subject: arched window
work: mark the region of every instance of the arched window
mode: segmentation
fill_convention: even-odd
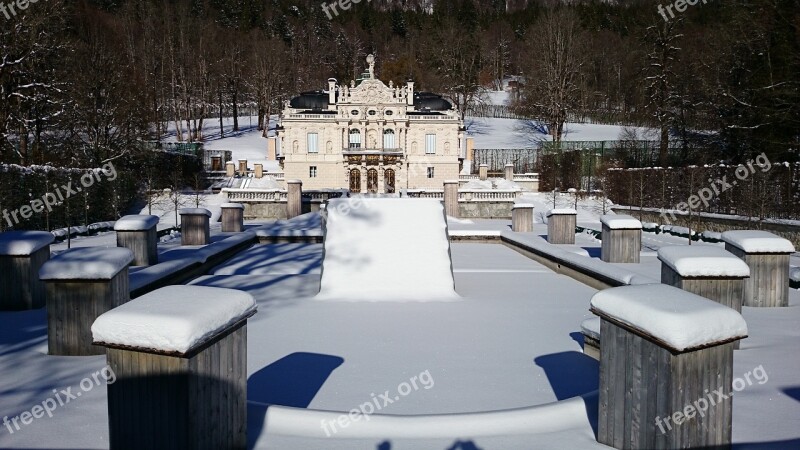
[[[384,140],[383,144],[384,150],[392,149],[396,149],[395,136],[395,131],[387,128],[384,132]]]
[[[349,133],[349,148],[361,148],[361,134],[359,130],[357,129],[351,129]]]

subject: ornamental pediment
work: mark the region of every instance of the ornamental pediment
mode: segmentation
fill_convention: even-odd
[[[394,96],[394,90],[388,87],[381,81],[377,79],[367,79],[362,81],[359,85],[349,90],[349,103],[354,104],[367,104],[372,105],[390,103],[397,103],[398,101]]]

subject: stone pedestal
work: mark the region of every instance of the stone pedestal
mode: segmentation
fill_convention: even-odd
[[[236,166],[234,162],[230,161],[228,162],[227,162],[225,166],[226,174],[227,177],[234,177],[236,174]]]
[[[764,231],[730,231],[722,234],[726,250],[743,260],[749,267],[751,276],[745,281],[744,306],[759,307],[789,307],[789,286],[790,256],[795,250],[793,244],[788,240]]]
[[[249,294],[235,290],[193,286],[170,286],[145,295],[99,317],[92,327],[95,344],[106,347],[108,364],[116,377],[115,383],[108,385],[109,446],[113,450],[159,448],[182,449],[245,449],[247,444],[247,319],[255,313],[255,302]],[[127,333],[115,332],[124,326]]]
[[[244,211],[244,205],[237,203],[225,203],[221,205],[222,232],[240,232],[244,231],[244,221],[243,217]]]
[[[575,245],[575,240],[577,215],[577,211],[570,209],[554,209],[547,212],[548,238],[548,242],[552,244],[564,244]]]
[[[98,316],[129,301],[129,278],[128,266],[133,260],[133,253],[125,248],[88,247],[69,250],[56,256],[43,265],[39,273],[40,279],[46,284],[48,327],[48,346],[50,355],[69,356],[83,356],[103,354],[105,349],[93,345],[90,326]]]
[[[159,220],[158,216],[148,215],[131,215],[123,217],[115,222],[114,229],[116,233],[118,247],[126,248],[132,251],[134,256],[132,266],[146,266],[158,264],[158,257],[157,244],[158,240],[157,231],[157,227]]]
[[[259,179],[263,178],[263,164],[257,163],[255,166],[254,174],[255,178]]]
[[[239,166],[238,171],[240,176],[244,177],[247,176],[248,172],[248,164],[247,160],[243,159],[242,159],[240,160],[239,161]]]
[[[210,243],[210,223],[211,212],[206,209],[200,208],[185,208],[180,210],[181,222],[181,245],[206,245]]]
[[[534,204],[521,204],[515,204],[512,208],[512,231],[517,232],[533,232],[533,226]]]
[[[479,177],[481,181],[484,181],[488,179],[488,165],[482,163],[479,167]]]
[[[654,284],[607,289],[595,295],[591,302],[591,311],[601,317],[598,442],[619,449],[690,448],[729,448],[732,435],[732,399],[719,400],[712,392],[732,392],[734,342],[747,336],[747,326],[741,315],[734,310],[697,295],[661,284]]]
[[[451,217],[458,218],[460,214],[459,209],[458,196],[459,198],[459,181],[448,180],[444,182],[444,202],[446,215]]]
[[[45,304],[45,286],[40,280],[38,274],[42,265],[50,259],[50,245],[54,240],[53,234],[48,232],[30,231],[13,231],[0,234],[0,311],[18,311],[43,308]]]
[[[302,181],[298,180],[287,180],[287,218],[291,219],[302,214]]]
[[[514,176],[514,165],[512,164],[507,164],[504,169],[504,175],[506,180],[510,182],[513,182]]]
[[[605,215],[600,218],[602,225],[601,259],[606,262],[615,263],[640,263],[642,225],[640,221],[628,215]]]

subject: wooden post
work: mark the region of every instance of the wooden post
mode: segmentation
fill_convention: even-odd
[[[259,163],[258,163],[256,164],[255,165],[255,175],[254,173],[255,178],[259,179],[263,178],[263,164]]]
[[[146,266],[158,264],[158,257],[157,244],[158,240],[157,231],[158,217],[151,215],[130,215],[123,217],[115,222],[114,229],[116,231],[117,243],[117,247],[127,248],[133,252],[134,258],[132,266]]]
[[[729,252],[721,248],[713,246],[668,246],[658,249],[658,258],[662,262],[661,271],[661,283],[668,285],[699,295],[741,312],[746,281],[751,273],[747,264]],[[739,341],[737,341],[734,348],[739,349]]]
[[[291,219],[302,214],[302,181],[298,180],[287,180],[287,218]]]
[[[795,251],[793,244],[788,240],[764,231],[737,231],[724,232],[722,236],[726,250],[743,260],[749,266],[751,275],[745,282],[744,306],[759,307],[789,307],[789,288],[790,254]]]
[[[664,284],[652,284],[608,289],[595,294],[591,302],[591,311],[601,317],[599,409],[598,420],[598,442],[619,449],[688,448],[729,448],[732,436],[732,398],[720,399],[713,392],[731,393],[733,377],[733,343],[747,336],[747,326],[741,315],[732,309],[691,293]]]
[[[211,212],[206,209],[200,208],[185,208],[180,210],[181,222],[181,245],[206,245],[210,243],[210,222]]]
[[[484,181],[488,179],[488,165],[486,164],[481,164],[479,167],[479,177],[481,181]]]
[[[600,217],[602,228],[601,259],[606,262],[615,263],[640,263],[642,226],[641,222],[631,216],[625,215],[605,215]]]
[[[518,204],[514,204],[512,208],[512,231],[517,232],[533,232],[533,226],[534,204],[526,204],[520,203]]]
[[[244,212],[244,205],[237,203],[225,203],[221,205],[222,232],[240,232],[244,231],[244,222],[243,218]]]
[[[54,240],[54,235],[48,232],[30,231],[13,231],[0,234],[0,311],[19,311],[43,308],[45,304],[45,286],[40,280],[38,274],[42,265],[50,259],[50,245]]]
[[[554,209],[547,212],[548,242],[552,244],[564,244],[575,245],[575,240],[577,215],[577,211],[572,209]]]
[[[95,344],[106,347],[108,365],[116,378],[114,383],[108,385],[108,409],[110,449],[115,450],[158,448],[185,449],[246,449],[247,442],[247,319],[256,312],[256,303],[249,294],[236,290],[194,286],[170,286],[147,294],[99,317],[92,327]]]
[[[600,361],[600,336],[601,320],[598,316],[584,320],[581,324],[581,330],[583,337],[583,350],[584,354],[596,360]]]
[[[459,181],[448,180],[444,182],[444,202],[446,215],[452,217],[456,218],[460,217],[459,204],[458,200],[459,196]]]
[[[93,345],[90,326],[98,316],[129,301],[129,277],[128,266],[133,260],[133,253],[127,248],[86,247],[69,250],[58,255],[43,265],[38,276],[46,284],[48,327],[48,346],[50,355],[69,356],[82,356],[103,354],[105,349]]]
[[[234,177],[236,174],[236,167],[234,162],[230,161],[226,163],[226,177]]]
[[[512,164],[506,164],[504,170],[504,175],[506,180],[510,182],[513,182],[514,176],[514,165]]]
[[[247,176],[248,172],[247,160],[245,159],[240,159],[239,162],[239,172],[240,176],[245,177]]]

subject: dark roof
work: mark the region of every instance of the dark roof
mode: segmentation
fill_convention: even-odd
[[[329,101],[328,93],[324,91],[319,90],[317,91],[312,91],[304,92],[297,96],[291,99],[290,104],[292,108],[300,109],[319,110],[328,108],[328,99]]]
[[[452,110],[452,104],[440,95],[429,92],[416,92],[414,95],[414,105],[417,110],[443,111]]]

